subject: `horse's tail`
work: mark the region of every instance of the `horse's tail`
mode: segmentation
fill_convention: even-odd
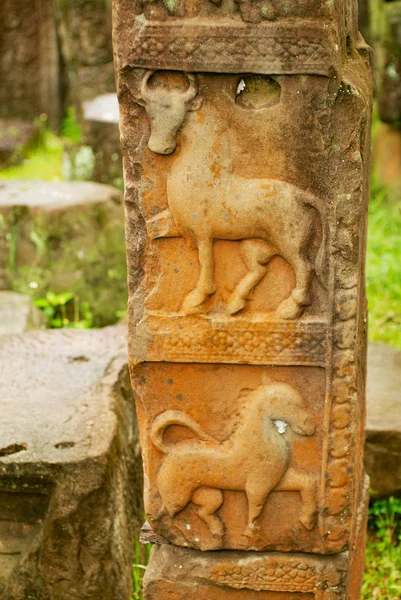
[[[171,449],[171,445],[165,443],[163,439],[164,434],[167,428],[174,425],[185,427],[189,429],[202,441],[204,441],[216,443],[216,440],[205,431],[203,427],[183,412],[174,410],[167,410],[156,417],[152,426],[150,436],[154,446],[167,455]]]
[[[328,226],[326,209],[323,201],[311,193],[305,193],[301,195],[302,203],[306,206],[312,206],[318,212],[320,219],[322,231],[322,237],[315,261],[315,272],[321,285],[327,290],[328,285],[327,281],[328,273],[328,258],[327,254],[328,234]]]

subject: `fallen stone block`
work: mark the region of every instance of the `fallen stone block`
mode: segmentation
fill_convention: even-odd
[[[131,595],[134,541],[143,519],[141,463],[135,413],[127,369],[125,327],[114,327],[96,331],[60,330],[33,332],[18,336],[3,336],[0,340],[2,411],[0,431],[0,600],[84,600],[127,600]]]
[[[33,329],[39,329],[45,326],[45,318],[44,313],[39,310],[34,304],[31,298],[28,296],[9,291],[0,291],[0,335],[20,334]]]
[[[0,289],[11,289],[21,293],[42,296],[49,290],[59,293],[72,292],[78,296],[81,304],[87,303],[93,315],[94,324],[100,327],[117,321],[119,311],[126,309],[126,268],[123,205],[121,192],[113,187],[89,182],[6,181],[0,187]]]
[[[371,480],[370,486],[373,492],[380,496],[387,496],[401,493],[401,352],[388,345],[377,343],[370,343],[368,351],[367,419],[365,453],[365,466]]]

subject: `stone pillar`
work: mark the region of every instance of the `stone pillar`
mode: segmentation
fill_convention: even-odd
[[[183,0],[176,2],[114,0],[114,37],[126,189],[126,225],[129,269],[129,360],[140,425],[144,461],[146,513],[151,529],[144,537],[161,545],[153,550],[145,585],[145,598],[203,599],[318,600],[357,600],[363,571],[367,485],[363,469],[366,327],[364,264],[369,174],[371,91],[370,51],[357,33],[357,1],[297,2]]]
[[[0,117],[14,117],[31,121],[42,113],[46,113],[51,127],[58,129],[62,115],[62,106],[59,55],[53,0],[2,0],[0,10]]]
[[[115,92],[115,88],[111,34],[111,0],[54,0],[56,17],[65,73],[66,95],[66,104],[75,106],[78,117],[82,117],[82,108],[83,102],[91,100],[99,95]]]
[[[371,34],[370,32],[371,20],[370,13],[369,0],[358,0],[358,11],[359,15],[358,17],[359,29],[366,40],[370,43]]]
[[[401,27],[401,1],[370,0],[372,17],[372,33],[376,56],[375,60],[377,88],[377,94],[379,115],[382,121],[393,124],[400,124],[401,120],[401,47],[400,43]]]
[[[372,37],[375,50],[375,72],[378,113],[382,123],[378,129],[374,143],[373,164],[377,182],[389,188],[390,194],[394,195],[398,200],[401,189],[401,46],[400,42],[401,30],[401,1],[370,0]]]

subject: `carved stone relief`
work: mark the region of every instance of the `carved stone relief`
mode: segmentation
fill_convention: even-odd
[[[200,365],[167,364],[163,366],[145,366],[140,369],[137,381],[142,417],[147,424],[142,440],[146,473],[152,493],[146,494],[146,513],[153,527],[162,535],[178,544],[198,547],[204,550],[222,548],[270,548],[276,533],[279,514],[282,518],[291,505],[296,509],[287,515],[287,522],[279,534],[278,547],[297,550],[309,538],[310,548],[316,550],[322,543],[317,526],[318,486],[321,475],[319,452],[321,445],[321,411],[324,404],[324,371],[319,368],[294,372],[292,367],[271,371],[257,367],[208,367],[207,386],[203,380],[206,370]],[[204,416],[215,415],[213,428]]]
[[[220,541],[223,535],[223,525],[215,514],[223,502],[222,490],[245,491],[248,504],[248,524],[244,536],[251,538],[259,533],[258,519],[269,494],[274,490],[300,490],[304,506],[299,518],[307,530],[313,527],[316,510],[316,482],[305,472],[297,471],[290,467],[290,446],[284,435],[288,426],[299,436],[310,436],[314,434],[315,428],[305,402],[298,392],[286,383],[272,383],[262,385],[255,390],[243,390],[240,395],[238,421],[228,438],[220,441],[208,434],[202,426],[182,411],[168,410],[158,415],[152,425],[150,436],[153,445],[165,455],[158,474],[158,487],[162,502],[162,511],[158,518],[166,514],[173,518],[191,501],[200,507],[198,515],[208,526],[213,536]],[[196,440],[188,440],[172,445],[164,442],[164,434],[168,428],[178,426],[189,429],[195,436]],[[258,453],[258,463],[253,459]],[[244,443],[248,438],[251,443]],[[203,471],[207,464],[207,472]]]
[[[157,291],[146,305],[150,314],[174,313],[184,315],[201,313],[235,315],[242,314],[254,292],[265,284],[265,297],[269,299],[269,282],[265,282],[267,273],[279,259],[280,271],[287,270],[289,277],[272,312],[277,319],[297,319],[312,302],[311,295],[312,285],[319,290],[313,294],[324,298],[327,285],[327,249],[329,228],[324,199],[313,191],[283,180],[287,158],[283,156],[276,176],[266,177],[255,160],[254,173],[242,173],[238,159],[245,158],[242,141],[234,138],[230,126],[233,119],[246,125],[257,143],[259,119],[280,120],[283,108],[280,96],[289,92],[281,89],[279,78],[227,77],[225,96],[216,98],[207,91],[213,77],[200,81],[192,74],[183,75],[148,72],[143,75],[138,92],[134,96],[137,103],[144,106],[150,126],[149,149],[153,155],[168,156],[166,180],[155,184],[161,189],[155,193],[158,205],[148,206],[147,228],[150,238],[156,240],[183,237],[185,251],[196,252],[198,265],[193,269],[197,279],[180,304],[169,310],[157,308]],[[222,300],[216,286],[217,255],[231,251],[235,244],[236,261],[241,270],[236,279],[229,281],[231,293]],[[223,113],[209,104],[215,100],[226,104]],[[156,212],[163,196],[166,207]],[[218,246],[225,243],[227,250],[216,251]],[[171,261],[164,248],[160,254]],[[159,162],[149,157],[155,168]],[[180,259],[175,245],[175,261]],[[278,132],[276,126],[271,146]],[[277,268],[273,279],[277,282]],[[269,145],[268,139],[261,143]]]
[[[322,231],[320,246],[315,259],[314,270],[324,286],[324,270],[327,233],[327,220],[324,213],[324,202],[312,194],[284,181],[269,179],[247,179],[234,173],[230,149],[224,147],[226,140],[218,140],[219,132],[212,136],[201,136],[199,121],[202,117],[186,123],[182,135],[181,152],[172,165],[167,178],[167,197],[169,207],[147,222],[151,238],[181,236],[196,245],[201,272],[196,287],[185,298],[181,310],[183,314],[203,313],[206,300],[216,291],[214,278],[213,255],[213,240],[240,240],[240,253],[248,272],[237,284],[227,304],[227,314],[236,314],[245,308],[247,298],[266,273],[266,266],[274,256],[282,256],[295,272],[295,288],[289,297],[282,301],[276,311],[277,318],[292,319],[300,317],[304,305],[308,305],[312,267],[305,253],[312,243],[316,217],[310,209],[316,210]],[[188,89],[183,92],[156,88],[153,93],[148,87],[148,82],[153,73],[147,71],[142,81],[142,95],[139,101],[145,106],[151,129],[148,146],[151,151],[162,155],[171,154],[176,149],[176,137],[189,111],[200,108],[202,101],[194,75],[188,74]],[[237,86],[237,96],[247,86],[243,78]],[[216,159],[216,144],[221,151],[219,165]]]
[[[131,12],[119,3],[119,21],[133,34],[117,46],[123,148],[125,153],[128,251],[130,267],[130,368],[137,401],[146,478],[145,513],[158,542],[205,551],[212,550],[202,575],[193,575],[199,599],[236,595],[242,600],[255,593],[262,600],[345,600],[359,585],[357,576],[344,574],[351,562],[358,573],[362,564],[354,559],[355,541],[364,539],[353,515],[365,499],[361,454],[363,430],[363,363],[364,327],[363,270],[370,92],[368,52],[356,39],[356,8],[345,1],[288,3],[277,0],[210,1],[137,3]],[[158,578],[164,582],[164,594],[188,595],[187,582],[153,575],[149,570],[148,597],[159,596]],[[172,567],[177,549],[164,547],[158,554]],[[225,549],[238,551],[229,566]],[[264,564],[244,566],[260,557]],[[333,556],[314,560],[311,554]]]
[[[190,581],[196,582],[196,590],[192,588],[191,597],[201,600],[205,597],[220,600],[222,590],[231,598],[242,600],[249,600],[253,597],[251,590],[258,590],[258,596],[263,600],[339,600],[345,600],[346,561],[342,555],[328,558],[309,555],[297,555],[274,553],[237,553],[233,556],[229,553],[195,553],[194,551],[167,546],[162,546],[155,551],[155,559],[146,576],[146,584],[156,596],[162,585],[169,590],[173,589],[177,598],[182,599],[188,594]]]

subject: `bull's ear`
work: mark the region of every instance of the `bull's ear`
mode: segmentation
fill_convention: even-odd
[[[201,96],[197,96],[194,100],[191,101],[188,109],[191,111],[193,111],[197,110],[201,108],[203,102],[203,98]]]

